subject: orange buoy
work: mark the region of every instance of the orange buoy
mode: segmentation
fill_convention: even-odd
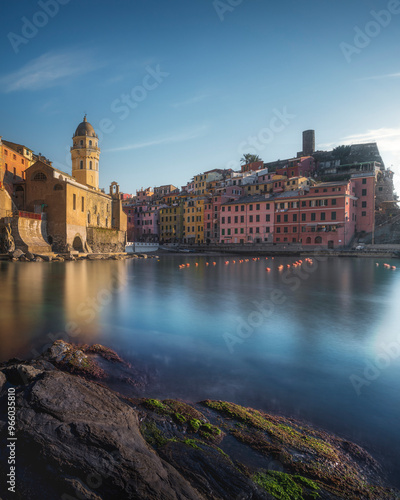
[[[396,266],[391,266],[391,269],[394,270],[396,269]]]
[[[271,269],[268,267],[266,269],[267,272],[270,272]]]

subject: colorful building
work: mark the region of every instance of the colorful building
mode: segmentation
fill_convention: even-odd
[[[183,211],[183,242],[191,244],[200,244],[204,243],[204,210],[206,198],[202,197],[197,197],[184,202]]]
[[[274,200],[267,195],[255,195],[242,197],[234,201],[224,203],[221,208],[220,223],[221,230],[220,239],[220,243],[261,243],[273,241],[274,221]]]
[[[303,190],[281,193],[275,196],[274,243],[300,243],[305,246],[312,245],[330,248],[342,247],[349,245],[355,233],[357,206],[357,200],[352,191],[352,184],[346,181],[317,184],[311,187],[308,192]]]

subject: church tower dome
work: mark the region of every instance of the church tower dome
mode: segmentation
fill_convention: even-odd
[[[78,126],[73,137],[73,145],[71,148],[72,170],[72,176],[80,183],[88,186],[97,190],[99,189],[99,162],[100,150],[98,146],[98,137],[92,125],[87,120],[85,115],[83,120]]]

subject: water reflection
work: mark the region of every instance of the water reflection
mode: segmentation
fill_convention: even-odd
[[[52,263],[0,263],[0,296],[1,312],[0,333],[1,359],[28,356],[33,347],[38,350],[59,336],[79,342],[100,342],[118,350],[127,360],[151,370],[155,376],[147,391],[149,396],[200,400],[206,398],[226,399],[250,406],[299,416],[358,442],[384,458],[394,474],[400,475],[400,435],[393,432],[400,417],[399,383],[400,377],[400,357],[394,357],[389,364],[358,397],[348,377],[353,374],[362,375],[367,361],[373,359],[380,351],[382,344],[397,341],[400,318],[400,271],[389,271],[367,259],[327,259],[300,275],[293,271],[279,271],[277,266],[292,263],[294,259],[280,258],[224,265],[225,258],[196,258],[199,265],[194,267],[195,258],[167,256],[160,260]],[[264,317],[259,304],[266,304],[277,290],[285,300],[274,305]],[[238,342],[229,351],[225,335],[237,336]],[[177,266],[184,261],[192,264],[181,271]],[[218,262],[216,266],[205,266],[206,260]]]

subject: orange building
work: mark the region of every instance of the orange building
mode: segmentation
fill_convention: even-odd
[[[22,145],[3,140],[0,135],[0,185],[5,187],[10,194],[12,194],[15,184],[22,182],[25,178],[25,170],[33,163],[33,151]]]

